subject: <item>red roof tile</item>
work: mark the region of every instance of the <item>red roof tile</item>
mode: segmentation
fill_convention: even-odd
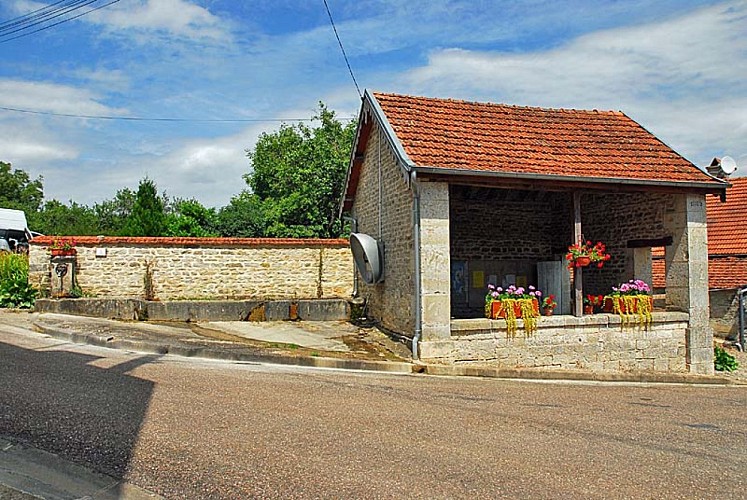
[[[723,257],[719,258],[710,258],[708,267],[709,277],[709,288],[737,288],[747,285],[747,258],[729,257]]]
[[[622,112],[547,109],[375,93],[375,97],[408,156],[417,166],[459,170],[567,176],[603,179],[630,179],[640,181],[706,183],[718,188],[720,184],[678,154]]]
[[[747,286],[747,258],[741,257],[714,257],[709,259],[708,274],[709,280],[709,289],[721,289],[738,288],[743,286]],[[665,259],[663,258],[654,258],[652,262],[653,288],[663,288],[666,286],[665,279]]]
[[[747,255],[747,178],[734,178],[729,180],[733,187],[727,189],[726,203],[722,203],[719,198],[708,196],[707,201],[708,237],[709,255]]]

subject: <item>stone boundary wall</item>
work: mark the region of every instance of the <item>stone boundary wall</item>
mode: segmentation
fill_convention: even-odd
[[[653,323],[648,330],[635,326],[621,327],[620,317],[612,314],[599,314],[578,318],[571,316],[540,317],[537,331],[528,337],[524,335],[522,321],[518,320],[519,330],[514,338],[507,337],[505,320],[474,319],[470,320],[453,320],[451,326],[452,338],[420,343],[421,360],[432,363],[463,364],[486,364],[501,368],[535,368],[584,369],[594,371],[634,371],[687,372],[685,335],[688,324],[688,314],[676,312],[654,312]]]
[[[738,288],[731,289],[713,289],[709,290],[710,317],[710,324],[715,336],[726,339],[736,340],[738,336],[738,320],[739,302],[737,294]]]
[[[148,279],[152,285],[152,298],[159,300],[275,299],[350,298],[353,287],[353,261],[347,240],[334,239],[160,238],[126,237],[70,237],[76,240],[76,282],[86,296],[146,298],[145,283]],[[48,246],[54,237],[36,237],[30,244],[30,282],[46,296],[50,295],[53,273]]]

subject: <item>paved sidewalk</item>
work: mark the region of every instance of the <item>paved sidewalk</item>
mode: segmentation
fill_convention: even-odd
[[[80,316],[7,310],[0,309],[0,323],[7,329],[30,329],[70,342],[149,353],[178,355],[190,357],[317,367],[450,376],[471,376],[516,379],[615,382],[710,384],[721,385],[747,383],[743,378],[723,375],[699,376],[681,373],[639,372],[592,372],[588,371],[526,368],[499,368],[489,365],[433,365],[413,361],[409,349],[403,344],[394,341],[375,328],[361,328],[346,322],[331,321],[233,322],[173,323],[134,321],[120,321]]]

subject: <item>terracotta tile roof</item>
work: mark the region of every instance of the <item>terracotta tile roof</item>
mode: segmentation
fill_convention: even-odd
[[[727,191],[727,199],[723,204],[718,197],[710,196],[706,198],[709,262],[709,288],[733,288],[747,285],[747,178],[733,178],[728,181],[733,185]],[[659,249],[653,249],[653,281],[654,287],[665,287],[664,268],[664,252]]]
[[[729,179],[733,187],[728,188],[726,202],[722,203],[717,197],[707,196],[708,235],[709,255],[747,255],[747,177]]]
[[[408,156],[417,166],[485,172],[553,175],[603,179],[631,179],[635,181],[692,182],[711,184],[718,188],[720,184],[682,157],[633,120],[621,112],[548,109],[408,96],[383,93],[373,93]]]
[[[662,256],[658,258],[654,258],[652,261],[652,284],[653,288],[663,288],[666,286],[665,271],[665,260],[662,254]]]
[[[743,286],[747,286],[747,258],[741,257],[714,257],[709,259],[708,274],[709,280],[709,289],[723,289],[738,288]],[[666,286],[665,279],[665,261],[663,257],[658,258],[654,258],[652,264],[653,283],[652,284],[654,288],[663,288]]]
[[[737,288],[747,285],[747,258],[731,257],[722,257],[718,258],[713,258],[709,259],[709,288]]]

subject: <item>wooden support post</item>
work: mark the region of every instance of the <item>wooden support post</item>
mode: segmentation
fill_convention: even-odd
[[[582,267],[574,267],[574,306],[573,315],[580,318],[583,314],[583,296],[582,273]],[[574,243],[580,243],[582,239],[581,212],[581,206],[580,193],[574,190],[573,195],[574,225]]]

